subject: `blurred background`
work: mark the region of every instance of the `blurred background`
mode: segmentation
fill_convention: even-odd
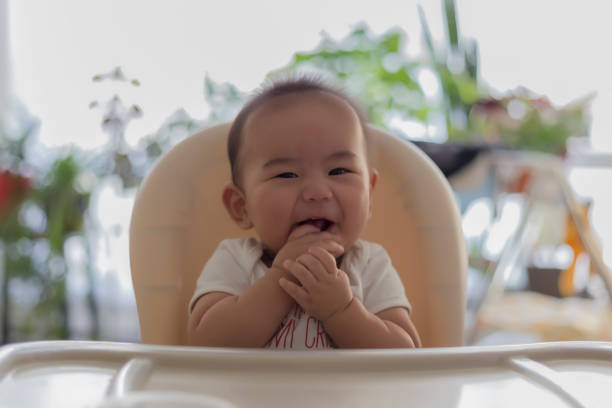
[[[573,2],[515,0],[511,3],[480,0],[327,1],[315,0],[305,3],[278,0],[240,1],[76,1],[0,0],[0,338],[3,343],[41,339],[87,339],[139,341],[139,330],[129,268],[128,231],[131,208],[138,185],[159,156],[197,129],[232,119],[246,99],[267,78],[294,72],[313,72],[339,82],[362,103],[375,124],[418,144],[439,166],[453,186],[461,210],[469,257],[466,338],[469,344],[503,344],[528,341],[612,339],[610,306],[612,250],[612,182],[612,57],[605,49],[612,35],[607,4],[596,0]]]

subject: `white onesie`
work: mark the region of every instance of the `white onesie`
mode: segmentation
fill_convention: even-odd
[[[406,297],[402,283],[386,251],[378,244],[360,240],[344,256],[340,268],[347,273],[353,295],[360,300],[368,311],[375,314],[391,307],[405,307],[410,313],[410,305]],[[206,264],[197,282],[195,291],[189,305],[190,314],[196,299],[209,292],[223,292],[233,295],[239,295],[251,286],[267,272],[268,268],[261,260],[263,249],[261,243],[252,238],[224,239]],[[281,325],[266,347],[273,349],[299,349],[310,350],[334,347],[333,342],[325,332],[322,323],[304,311],[297,304],[284,319]]]

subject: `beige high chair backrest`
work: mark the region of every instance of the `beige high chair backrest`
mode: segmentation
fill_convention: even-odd
[[[224,124],[199,132],[184,140],[161,157],[141,186],[134,205],[130,229],[130,261],[139,318],[142,343],[152,344],[187,345],[187,307],[202,267],[222,239],[248,235],[235,225],[226,213],[221,200],[221,191],[230,177],[229,165],[226,153],[226,138],[231,124]],[[452,192],[445,178],[432,161],[414,145],[371,127],[374,163],[379,172],[379,179],[374,193],[373,212],[363,238],[379,243],[386,248],[402,280],[413,309],[412,317],[425,347],[462,346],[464,337],[465,281],[467,258],[461,227],[460,215]]]

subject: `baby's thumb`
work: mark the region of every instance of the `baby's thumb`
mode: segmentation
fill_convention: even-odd
[[[344,252],[344,247],[339,243],[335,241],[327,241],[325,247],[326,250],[336,257],[341,256]]]
[[[304,224],[295,228],[290,234],[288,238],[288,241],[295,240],[302,237],[302,236],[313,233],[319,232],[319,229],[312,225],[308,224]]]

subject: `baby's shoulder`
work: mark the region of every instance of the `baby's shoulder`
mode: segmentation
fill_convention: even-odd
[[[374,242],[359,240],[353,247],[346,260],[346,265],[344,261],[342,266],[349,275],[349,277],[354,276],[356,281],[360,281],[363,288],[369,288],[373,285],[375,285],[390,274],[396,273],[389,255],[383,246]]]
[[[231,238],[222,240],[217,248],[231,252],[235,253],[242,252],[255,252],[261,249],[261,245],[255,238],[249,237],[243,237],[239,238]]]
[[[363,262],[367,263],[370,259],[382,256],[384,257],[388,257],[387,251],[385,250],[383,246],[377,243],[359,239],[351,249],[350,253],[352,258],[356,261]]]
[[[245,267],[250,268],[256,261],[260,259],[263,251],[260,242],[251,237],[244,237],[242,238],[234,238],[222,240],[216,250],[216,254],[226,257],[229,256]]]

